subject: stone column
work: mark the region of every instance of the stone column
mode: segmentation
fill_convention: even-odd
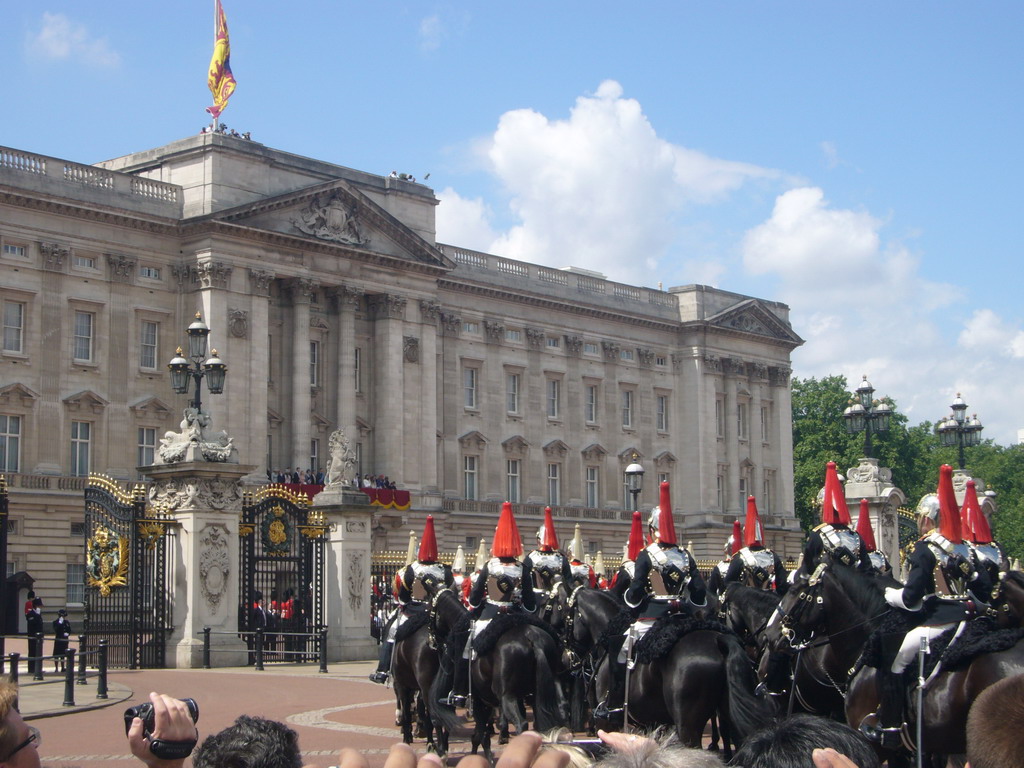
[[[325,514],[330,530],[325,572],[325,622],[328,628],[328,661],[366,660],[376,658],[377,646],[370,634],[370,585],[372,509],[365,494],[355,490],[329,486],[314,498],[314,507]]]
[[[458,414],[463,412],[462,386],[458,352],[458,341],[462,328],[462,316],[442,311],[440,314],[442,343],[440,380],[456,384],[442,390],[444,400],[443,419],[441,430],[443,437],[441,447],[443,457],[441,469],[443,473],[442,488],[445,495],[458,497],[462,495],[461,473],[461,450],[458,440]]]
[[[737,361],[730,359],[723,359],[724,385],[725,443],[728,469],[724,502],[726,515],[742,516],[744,509],[740,506],[738,490],[739,486],[738,482],[740,473],[739,456],[738,420],[736,386],[736,369]]]
[[[404,435],[402,427],[404,412],[402,406],[405,395],[403,372],[403,326],[407,301],[405,297],[388,294],[375,294],[368,296],[369,308],[374,317],[374,369],[371,384],[375,389],[374,402],[374,472],[385,475],[401,485],[404,475],[403,450]]]
[[[246,645],[237,637],[239,601],[239,547],[238,524],[242,503],[241,478],[255,468],[250,465],[208,462],[185,462],[176,464],[139,467],[139,471],[155,481],[150,491],[150,503],[169,515],[180,524],[167,554],[174,575],[167,587],[173,591],[173,631],[169,639],[169,663],[178,668],[198,668],[202,666],[203,627],[211,627],[211,661],[214,666],[243,666],[247,661]]]
[[[438,429],[437,368],[438,363],[437,346],[437,323],[440,313],[440,304],[432,301],[420,301],[421,329],[419,352],[422,421],[420,425],[418,438],[411,442],[418,452],[419,470],[419,481],[418,486],[421,493],[435,497],[436,501],[432,501],[430,505],[440,507],[440,490],[438,474],[436,438]]]
[[[68,431],[69,425],[65,425],[65,413],[62,403],[61,383],[64,379],[70,353],[68,329],[73,327],[73,312],[69,316],[64,278],[71,256],[71,247],[44,241],[40,246],[41,262],[40,285],[40,327],[43,331],[43,347],[60,350],[60,354],[38,354],[39,364],[40,399],[37,406],[34,428],[38,441],[36,452],[37,462],[32,471],[36,473],[59,475],[66,472]]]
[[[317,285],[312,280],[298,278],[290,281],[290,292],[293,305],[292,318],[292,386],[291,399],[292,445],[290,470],[298,466],[302,472],[310,463],[311,417],[310,356],[310,298]]]
[[[227,386],[237,393],[238,382],[230,380],[247,373],[246,392],[246,430],[243,434],[249,435],[252,447],[245,459],[257,464],[257,469],[249,479],[253,482],[267,482],[262,470],[275,468],[263,466],[269,429],[267,413],[268,407],[268,394],[267,379],[270,368],[269,331],[269,304],[270,286],[275,275],[266,271],[249,269],[250,291],[250,311],[246,313],[238,308],[229,308],[229,335],[233,340],[231,356],[226,359],[230,367]],[[236,359],[235,350],[242,350],[246,360]]]
[[[354,385],[355,311],[362,299],[363,293],[362,289],[345,285],[334,290],[339,319],[336,351],[338,363],[338,381],[335,420],[337,427],[343,429],[346,435],[354,439],[356,419],[356,394]]]

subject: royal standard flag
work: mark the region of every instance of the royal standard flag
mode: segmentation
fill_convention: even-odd
[[[237,86],[230,67],[230,46],[226,18],[220,0],[216,0],[216,32],[214,48],[209,67],[208,80],[208,85],[214,100],[214,104],[206,109],[216,121],[226,106],[229,99]]]

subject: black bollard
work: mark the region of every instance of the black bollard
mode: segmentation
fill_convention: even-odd
[[[107,680],[107,641],[104,639],[99,640],[98,655],[98,672],[97,699],[108,699]]]
[[[320,629],[319,634],[319,658],[320,664],[319,673],[328,673],[327,660],[327,628],[325,627]]]
[[[70,648],[66,651],[65,684],[63,707],[71,707],[75,706],[74,688],[75,684],[75,673],[74,662],[75,650]]]
[[[263,660],[263,628],[257,628],[255,634],[255,641],[256,645],[255,654],[255,669],[258,671],[264,671]]]
[[[19,676],[19,664],[20,654],[15,652],[9,655],[9,664],[10,668],[9,681],[13,684],[17,684]]]
[[[211,669],[211,627],[203,627],[203,643],[202,660],[204,669]]]
[[[43,633],[38,633],[34,636],[36,649],[34,655],[34,668],[35,672],[32,679],[39,681],[44,680],[43,667],[44,655],[43,657],[44,637]]]
[[[87,657],[85,641],[85,636],[80,635],[78,639],[79,640],[78,655],[78,670],[77,685],[84,685],[87,683],[86,662]]]

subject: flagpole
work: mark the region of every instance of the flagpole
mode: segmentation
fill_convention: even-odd
[[[213,0],[214,20],[214,38],[215,42],[214,45],[216,45],[218,26],[218,0]],[[211,127],[210,132],[215,134],[217,125],[217,117],[211,113]]]

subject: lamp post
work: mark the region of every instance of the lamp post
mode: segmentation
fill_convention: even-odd
[[[852,435],[862,431],[865,433],[864,454],[866,458],[872,458],[872,448],[871,435],[888,431],[892,409],[885,399],[874,401],[872,397],[875,391],[865,375],[862,382],[854,392],[858,399],[844,410],[843,416],[845,420],[848,433]]]
[[[938,434],[942,445],[946,447],[956,446],[958,450],[958,464],[960,470],[964,470],[965,466],[964,448],[980,445],[983,426],[975,413],[969,420],[966,416],[967,405],[958,392],[955,399],[951,405],[952,415],[942,420],[936,425],[935,430]]]
[[[201,414],[201,399],[202,380],[206,378],[210,394],[222,394],[227,370],[226,366],[218,356],[216,349],[212,350],[210,358],[206,359],[208,338],[210,330],[201,317],[201,313],[197,312],[194,321],[187,329],[188,339],[188,359],[184,358],[182,348],[178,347],[175,356],[168,365],[170,372],[172,389],[178,394],[188,394],[190,378],[195,381],[194,398],[189,405]]]
[[[625,470],[625,485],[632,498],[634,510],[638,510],[638,498],[642,489],[642,481],[645,470],[637,461],[638,457],[635,452],[632,457],[632,462]]]

